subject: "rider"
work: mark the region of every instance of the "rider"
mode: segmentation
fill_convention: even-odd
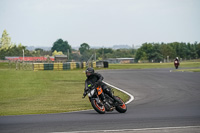
[[[178,61],[176,62],[179,63],[179,60],[177,56],[174,61]]]
[[[115,97],[111,91],[111,89],[104,83],[101,81],[104,79],[101,74],[97,73],[95,73],[93,68],[87,68],[86,71],[86,75],[87,79],[85,81],[85,85],[84,94],[83,94],[85,97],[86,93],[86,92],[89,88],[90,90],[90,87],[94,86],[98,87],[96,86],[101,86],[103,90],[103,92],[99,95],[103,101],[104,104],[107,104],[110,105],[106,102],[104,93],[108,94],[108,96],[109,96],[113,99],[115,100],[113,101],[120,103],[118,104],[122,104],[122,102]]]
[[[174,65],[176,66],[177,64],[179,67],[179,60],[177,56],[174,61]]]

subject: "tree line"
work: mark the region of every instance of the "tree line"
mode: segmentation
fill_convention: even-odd
[[[164,59],[168,59],[167,58],[172,60],[173,59],[176,57],[178,57],[184,59],[195,59],[200,58],[200,43],[195,42],[194,44],[181,42],[175,42],[171,43],[146,43],[142,44],[142,46],[138,49],[137,50],[135,57],[136,61],[141,60],[146,60],[150,62],[152,61],[157,62],[163,61]]]
[[[136,63],[137,61],[159,62],[164,60],[168,58],[172,60],[176,57],[178,57],[184,59],[193,59],[200,58],[200,43],[196,42],[192,43],[177,42],[167,43],[144,43],[140,48],[136,49],[119,49],[115,50],[110,48],[103,48],[95,49],[91,48],[89,44],[85,43],[80,44],[80,46],[78,50],[72,49],[71,45],[66,41],[65,42],[62,38],[58,39],[54,42],[52,47],[50,51],[46,51],[40,48],[37,48],[33,51],[29,51],[26,47],[21,44],[16,45],[11,42],[11,37],[10,39],[9,35],[6,30],[4,30],[1,38],[0,39],[0,59],[5,59],[5,56],[23,56],[22,50],[24,50],[25,57],[26,56],[45,56],[64,55],[68,55],[69,60],[80,61],[86,61],[92,57],[97,60],[105,60],[109,58],[135,58]]]
[[[195,59],[200,58],[200,43],[195,42],[194,44],[190,43],[178,42],[175,42],[171,43],[144,43],[140,48],[136,49],[120,49],[114,50],[110,48],[90,49],[90,47],[89,45],[85,43],[80,46],[79,50],[82,56],[81,57],[82,61],[83,60],[89,59],[89,56],[96,54],[96,58],[100,60],[102,59],[115,58],[135,58],[135,62],[141,61],[152,62],[160,62],[168,59],[169,60],[173,60],[177,57],[181,58],[184,60]]]

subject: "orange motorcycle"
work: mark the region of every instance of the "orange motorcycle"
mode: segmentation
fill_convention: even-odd
[[[107,111],[108,112],[113,111],[115,109],[120,113],[125,113],[127,111],[127,107],[123,100],[120,97],[116,96],[116,98],[117,98],[123,103],[121,104],[120,104],[116,102],[114,102],[114,99],[113,99],[109,96],[106,94],[105,95],[105,99],[107,104],[103,104],[102,100],[99,96],[103,91],[101,87],[102,86],[97,86],[99,87],[92,87],[91,89],[87,90],[84,96],[83,97],[84,99],[87,94],[89,98],[89,100],[91,103],[91,104],[95,111],[101,114],[103,114]]]

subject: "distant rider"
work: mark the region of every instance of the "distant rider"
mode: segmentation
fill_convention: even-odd
[[[179,65],[179,60],[177,56],[174,61],[174,65],[177,70]]]
[[[113,99],[114,99],[114,101],[119,103],[122,104],[121,101],[116,98],[111,91],[111,90],[106,84],[102,82],[104,78],[103,77],[101,74],[97,73],[95,73],[93,68],[87,68],[86,71],[86,75],[87,79],[85,81],[85,87],[83,96],[86,96],[87,93],[86,93],[88,89],[89,89],[93,86],[98,87],[96,86],[101,86],[103,91],[100,95],[99,95],[102,100],[103,100],[103,104],[105,104],[110,105],[106,102],[105,98],[105,94],[103,93],[105,93]]]

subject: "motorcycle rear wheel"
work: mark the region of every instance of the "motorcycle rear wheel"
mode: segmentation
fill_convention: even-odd
[[[92,107],[96,110],[94,111],[96,111],[100,114],[104,114],[105,112],[105,107],[98,104],[95,99],[92,99],[91,102]]]
[[[127,111],[127,107],[123,100],[119,97],[117,97],[123,104],[124,105],[120,105],[116,106],[116,110],[120,113],[125,113]]]

